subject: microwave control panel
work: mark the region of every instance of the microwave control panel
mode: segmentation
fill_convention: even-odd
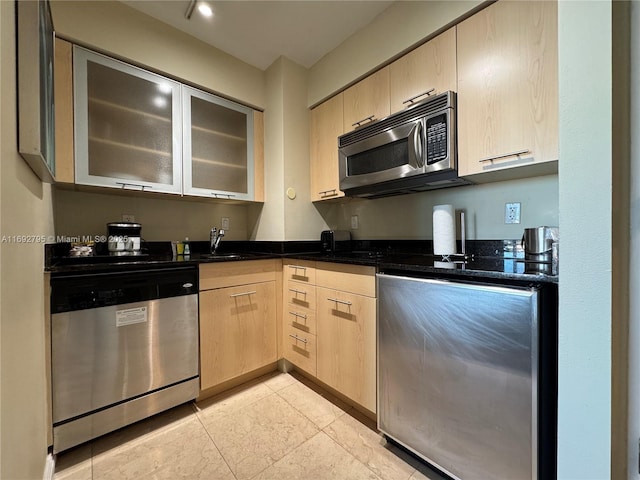
[[[447,122],[448,119],[446,113],[443,113],[426,119],[426,160],[427,166],[447,159],[448,155]]]

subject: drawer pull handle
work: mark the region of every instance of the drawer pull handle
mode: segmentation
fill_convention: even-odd
[[[336,298],[328,298],[329,301],[334,302],[338,304],[342,304],[344,305],[351,306],[352,304],[352,302],[340,300]]]
[[[296,342],[299,341],[304,342],[302,343],[306,344],[309,342],[305,339],[303,339],[299,337],[298,336],[293,334],[290,334],[288,335],[296,340]]]
[[[337,189],[333,189],[329,190],[321,191],[319,193],[320,196],[325,197],[333,196],[337,195]]]
[[[404,104],[413,104],[416,99],[426,95],[426,96],[430,96],[432,94],[431,93],[435,92],[435,88],[432,88],[424,92],[418,94],[402,102]]]
[[[371,115],[369,116],[364,118],[352,124],[353,127],[360,127],[363,123],[367,122],[370,123],[374,121],[375,117],[375,115]]]
[[[294,265],[289,265],[290,270],[291,269],[298,270],[305,270],[306,272],[306,267],[302,266]]]
[[[305,295],[306,297],[307,293],[308,292],[304,291],[291,288],[289,288],[290,291],[295,293],[296,294]]]
[[[512,156],[518,156],[518,157],[525,154],[530,153],[530,150],[527,149],[494,156],[484,158],[479,160],[479,163],[482,163],[491,161],[495,160]]]
[[[292,312],[290,311],[289,313],[294,316],[298,318],[301,318],[305,320],[306,322],[307,318],[307,315],[298,313],[296,312]]]
[[[230,294],[229,296],[233,298],[235,297],[246,296],[254,294],[256,294],[256,291],[247,291],[249,292],[245,292],[234,294]]]

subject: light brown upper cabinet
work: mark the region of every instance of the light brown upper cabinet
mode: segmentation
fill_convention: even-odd
[[[390,114],[389,87],[389,67],[385,67],[360,81],[344,91],[344,133],[351,131],[361,125],[364,125],[372,121],[382,119]]]
[[[343,94],[340,93],[311,110],[310,117],[310,167],[311,201],[317,201],[343,197],[344,193],[339,188],[338,165],[338,143],[337,139],[343,132]]]
[[[459,24],[457,29],[458,91],[458,141],[459,175],[464,176],[472,175],[475,182],[508,179],[557,172],[558,148],[558,95],[557,4],[553,2],[524,2],[498,1]]]
[[[400,58],[391,64],[389,73],[391,113],[400,111],[413,103],[423,100],[428,96],[438,94],[450,90],[455,91],[457,78],[456,69],[456,28],[453,27]]]
[[[59,38],[55,38],[54,45],[54,84],[55,106],[55,143],[56,183],[74,183],[74,170],[73,97],[73,79],[72,44]]]

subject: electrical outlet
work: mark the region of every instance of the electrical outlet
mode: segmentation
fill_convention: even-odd
[[[221,222],[221,228],[225,230],[229,230],[230,223],[230,219],[227,217],[222,217]]]
[[[122,214],[122,221],[125,222],[135,222],[135,216],[132,214]]]
[[[518,201],[517,203],[507,203],[505,207],[505,224],[520,224],[520,209],[521,205]]]
[[[358,216],[356,215],[352,215],[351,218],[351,229],[356,230],[354,229],[358,229],[359,221]]]

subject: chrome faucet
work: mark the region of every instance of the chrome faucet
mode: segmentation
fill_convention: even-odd
[[[217,230],[217,227],[212,227],[210,233],[210,250],[211,254],[216,254],[217,249],[222,238],[225,234],[225,231],[222,229]]]

